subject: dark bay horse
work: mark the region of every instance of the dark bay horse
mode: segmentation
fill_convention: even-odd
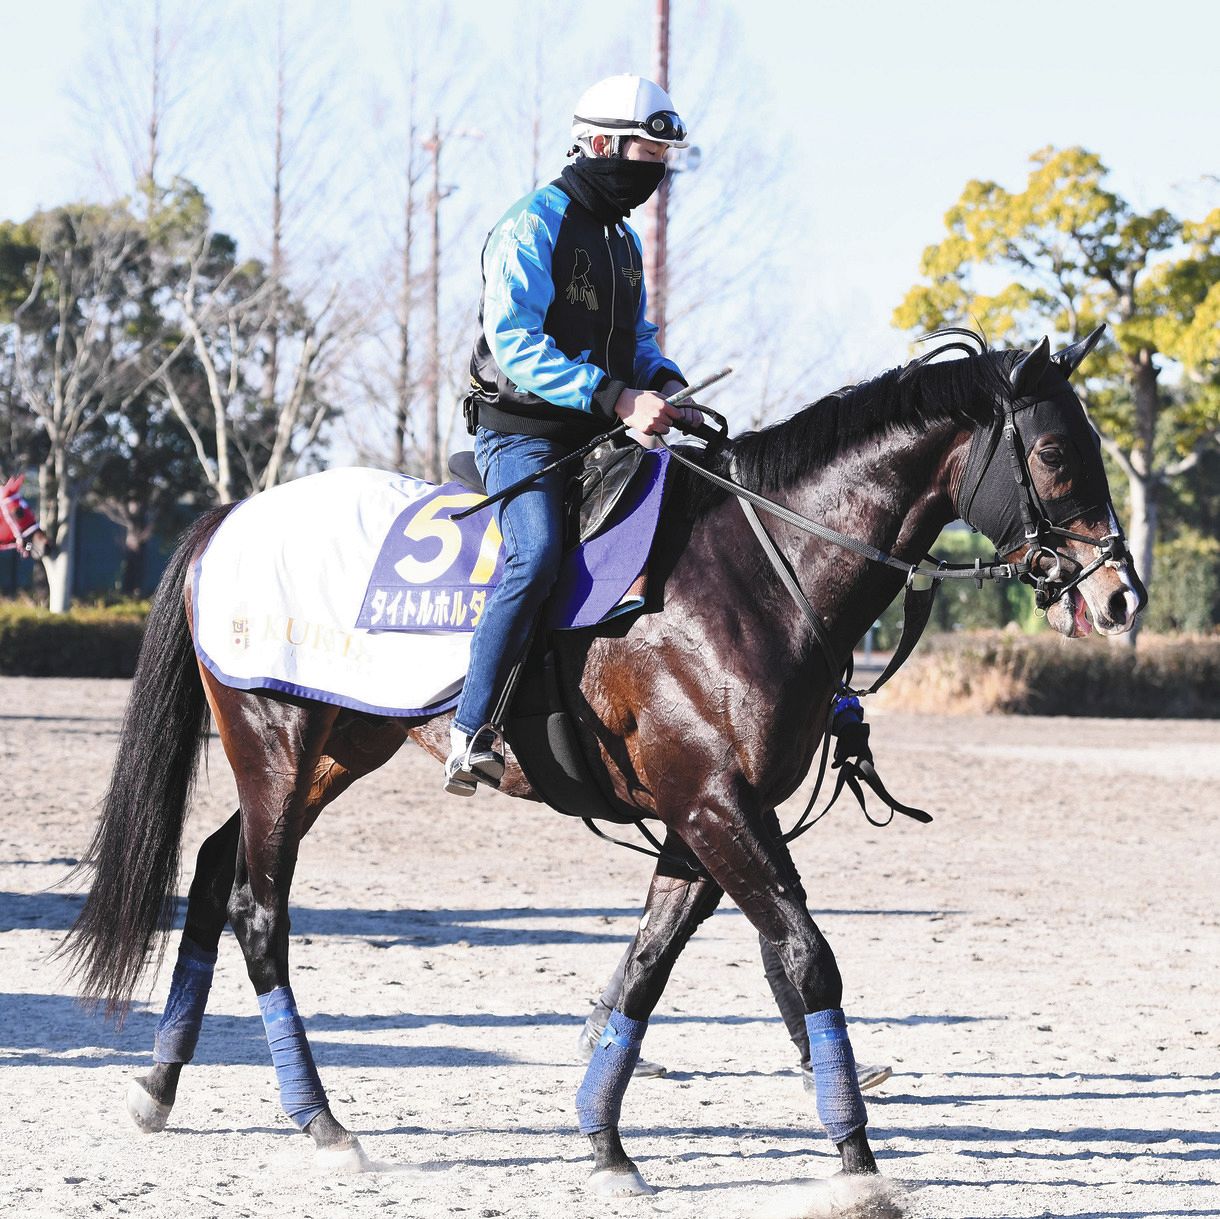
[[[597,1193],[650,1192],[619,1142],[619,1109],[644,1030],[682,947],[726,892],[775,949],[804,1004],[814,1049],[819,1115],[840,1152],[845,1174],[876,1174],[841,1005],[843,987],[833,952],[808,913],[805,889],[776,825],[774,809],[797,790],[815,755],[846,656],[903,585],[903,574],[775,521],[771,535],[820,611],[834,656],[829,656],[759,547],[737,501],[685,470],[675,470],[650,572],[657,604],[631,622],[574,634],[559,642],[561,679],[605,788],[621,806],[663,823],[669,857],[655,872],[618,1004],[586,1074],[576,1106],[596,1159],[591,1184]],[[228,922],[241,946],[264,1017],[285,1111],[313,1137],[320,1159],[360,1166],[360,1145],[330,1111],[289,989],[289,893],[301,839],[330,800],[392,757],[408,736],[443,760],[450,716],[395,720],[227,688],[198,663],[192,646],[189,572],[226,510],[199,520],[178,548],[153,605],[109,788],[88,858],[95,870],[92,890],[68,941],[87,996],[123,1011],[172,911],[182,826],[209,710],[236,776],[240,807],[200,848],[171,993],[157,1035],[154,1069],[129,1089],[129,1109],[144,1130],[162,1129],[199,1033],[219,937]],[[728,443],[717,468],[787,507],[911,563],[919,562],[944,526],[959,516],[975,524],[1011,559],[1028,555],[1051,595],[1047,619],[1064,636],[1127,631],[1144,603],[1142,589],[1123,549],[1095,436],[1068,380],[1097,335],[1053,356],[1045,339],[1033,352],[985,350],[960,359],[914,363],[823,399],[779,424]],[[531,799],[527,782],[512,759],[501,790]],[[1021,532],[1031,509],[1050,531]]]

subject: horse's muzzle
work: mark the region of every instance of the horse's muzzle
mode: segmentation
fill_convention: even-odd
[[[24,556],[36,561],[45,558],[54,558],[58,552],[58,548],[41,528],[26,537],[22,552]]]

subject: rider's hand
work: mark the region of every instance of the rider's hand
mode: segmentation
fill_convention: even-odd
[[[704,422],[704,416],[693,401],[687,400],[681,405],[675,408],[681,421],[688,427],[696,427]],[[669,398],[687,388],[677,379],[668,381],[660,390],[661,396]]]
[[[624,389],[615,404],[615,412],[622,421],[632,428],[646,435],[666,434],[674,420],[681,417],[681,408],[670,405],[662,395],[651,391]]]

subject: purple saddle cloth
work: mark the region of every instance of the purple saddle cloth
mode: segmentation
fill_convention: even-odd
[[[457,483],[446,483],[409,505],[394,522],[381,545],[355,626],[375,631],[470,632],[477,626],[491,592],[503,571],[503,543],[490,509],[454,522],[452,514],[484,498]],[[643,598],[627,595],[646,565],[659,518],[669,458],[664,449],[645,452],[639,471],[613,512],[611,519],[598,535],[567,553],[548,606],[548,629],[569,629],[588,626],[639,607]]]

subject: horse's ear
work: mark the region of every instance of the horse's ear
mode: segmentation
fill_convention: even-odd
[[[1010,381],[1015,399],[1030,397],[1036,389],[1050,363],[1051,358],[1049,338],[1045,336],[1031,352],[1027,353],[1014,365],[1010,374]]]
[[[1106,327],[1104,322],[1084,339],[1072,344],[1054,355],[1053,361],[1066,378],[1070,377],[1100,340]]]

